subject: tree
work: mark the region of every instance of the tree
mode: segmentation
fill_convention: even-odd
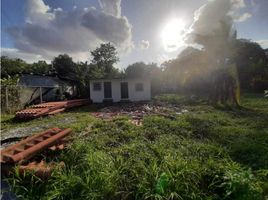
[[[56,72],[60,78],[66,78],[71,79],[74,81],[76,81],[77,85],[78,96],[81,97],[85,96],[85,78],[88,70],[83,68],[87,68],[87,63],[77,63],[73,62],[72,58],[68,55],[67,54],[63,54],[56,57],[54,59],[52,63],[54,68]]]
[[[31,67],[30,71],[35,74],[49,74],[53,72],[53,70],[52,65],[47,64],[46,61],[39,60],[41,61],[36,62],[31,65]]]
[[[98,71],[100,71],[104,73],[105,75],[106,76],[110,74],[115,72],[115,68],[112,66],[119,61],[119,60],[116,49],[111,43],[107,43],[105,44],[101,44],[100,47],[97,48],[93,51],[91,51],[91,56],[93,57],[92,62],[92,64],[96,66]]]
[[[1,77],[0,81],[1,89],[1,110],[11,112],[21,108],[20,99],[20,89],[17,87],[16,87],[19,80],[19,75],[14,75],[14,76],[6,78]],[[7,106],[8,104],[8,108]],[[7,101],[9,102],[6,102]]]
[[[156,64],[155,63],[147,64],[143,63],[145,62],[137,62],[128,66],[125,70],[125,74],[127,77],[134,78],[146,77],[150,77],[155,70],[158,70],[158,68]]]
[[[161,80],[162,76],[161,75],[162,71],[161,71],[160,67],[158,67],[156,63],[145,64],[144,62],[137,62],[130,65],[126,68],[124,72],[126,77],[131,78],[143,78],[150,79],[151,81],[151,90],[153,95],[160,93],[162,81]]]
[[[192,47],[188,47],[179,54],[176,58],[163,63],[162,65],[164,68],[163,77],[164,75],[164,81],[169,88],[176,88],[176,91],[179,91],[185,93],[197,94],[201,95],[207,93],[207,81],[211,71],[211,65],[210,65],[206,54],[204,50],[196,49]]]
[[[77,80],[78,85],[78,89],[82,97],[88,97],[89,95],[89,88],[90,72],[90,64],[89,66],[87,62],[80,62],[75,64],[75,80]]]
[[[6,78],[10,76],[14,76],[14,75],[22,73],[26,73],[28,72],[30,68],[29,69],[29,64],[28,64],[24,61],[20,59],[12,59],[5,56],[1,56],[1,78]]]
[[[236,52],[235,61],[237,65],[237,67],[241,88],[246,89],[263,90],[268,87],[268,62],[267,58],[265,54],[265,50],[261,48],[261,47],[258,43],[250,41],[251,40],[242,39],[238,39],[240,40],[237,40],[235,48],[236,48]]]
[[[76,68],[75,64],[70,56],[66,54],[62,54],[64,55],[58,55],[57,58],[56,56],[52,62],[54,68],[59,77],[66,78],[75,79],[76,77],[76,73],[75,66]]]
[[[236,31],[233,31],[229,23],[221,22],[221,27],[209,35],[196,35],[195,40],[197,43],[203,45],[206,52],[207,56],[210,61],[214,66],[214,70],[212,71],[211,82],[211,93],[210,98],[214,104],[220,102],[224,104],[228,102],[228,101],[235,105],[239,105],[239,101],[240,91],[239,81],[235,61],[236,50],[235,45],[237,40],[236,37]]]

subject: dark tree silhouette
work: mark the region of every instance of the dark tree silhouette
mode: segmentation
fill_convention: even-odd
[[[54,68],[59,77],[66,78],[75,79],[76,75],[75,66],[75,64],[70,56],[66,54],[62,54],[64,55],[58,55],[57,58],[56,56],[52,62]]]

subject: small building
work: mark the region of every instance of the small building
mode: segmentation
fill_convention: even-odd
[[[66,79],[61,79],[56,76],[43,75],[29,74],[22,74],[17,84],[21,89],[20,90],[20,102],[24,105],[35,103],[39,103],[41,101],[56,101],[61,100],[67,96],[70,98],[74,97],[77,93],[76,84],[74,81]]]
[[[148,79],[142,78],[136,79],[138,78],[119,78],[115,79],[98,79],[90,80],[90,96],[93,103],[112,102],[116,102],[137,101],[147,101],[151,100],[151,82],[149,78]]]

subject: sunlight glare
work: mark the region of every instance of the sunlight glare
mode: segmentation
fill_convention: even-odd
[[[182,20],[178,19],[172,19],[167,23],[162,32],[162,40],[164,47],[166,51],[176,51],[176,50],[184,45],[184,40],[185,24]]]

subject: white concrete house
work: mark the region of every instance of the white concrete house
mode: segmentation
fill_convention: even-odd
[[[90,80],[90,97],[93,102],[94,103],[111,102],[134,101],[147,101],[151,100],[151,83],[149,78],[147,79],[122,78],[117,78],[119,79],[100,79]]]

